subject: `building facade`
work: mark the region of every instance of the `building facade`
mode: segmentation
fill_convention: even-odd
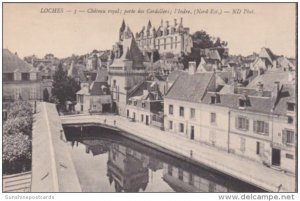
[[[183,26],[183,21],[181,17],[179,24],[175,18],[174,23],[171,25],[168,20],[164,23],[162,19],[160,26],[156,28],[152,26],[150,20],[145,28],[144,26],[141,31],[136,33],[136,40],[139,47],[142,51],[147,51],[158,50],[160,54],[171,52],[176,55],[180,55],[182,53],[186,54],[190,53],[193,46],[193,42],[189,32],[189,28]]]

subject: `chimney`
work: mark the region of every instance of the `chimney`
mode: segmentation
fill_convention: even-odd
[[[280,82],[279,81],[275,81],[274,83],[274,87],[272,92],[272,96],[275,97],[277,97],[279,93],[280,89]]]
[[[176,28],[177,24],[177,19],[174,19],[174,25]]]
[[[90,91],[90,87],[92,82],[91,80],[91,76],[89,75],[87,75],[88,83],[88,88],[89,90],[87,91]]]
[[[188,73],[191,75],[195,74],[196,70],[196,62],[194,61],[190,61],[189,64]]]
[[[148,90],[143,90],[143,95],[146,95],[148,92]]]
[[[169,21],[167,19],[166,23],[166,27],[169,27]]]
[[[258,82],[257,87],[258,96],[263,96],[263,84],[260,82]]]

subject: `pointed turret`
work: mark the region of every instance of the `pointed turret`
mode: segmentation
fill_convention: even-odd
[[[126,26],[124,19],[123,19],[119,32],[119,40],[122,41],[123,40],[121,36],[122,36],[125,30]]]

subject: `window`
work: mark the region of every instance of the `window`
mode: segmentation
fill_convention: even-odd
[[[290,154],[286,154],[286,158],[290,159],[294,159],[294,155]]]
[[[243,117],[237,117],[236,120],[236,128],[242,130],[249,130],[249,120],[247,118]]]
[[[184,170],[180,169],[178,171],[178,178],[179,180],[183,180],[183,171]]]
[[[12,73],[3,73],[3,81],[13,81],[14,79],[14,74]]]
[[[259,155],[260,153],[260,142],[256,142],[256,154]]]
[[[256,145],[256,154],[258,155],[262,155],[264,152],[264,143],[262,142],[258,142],[257,140]]]
[[[141,114],[141,122],[145,121],[144,120],[144,116],[145,115]]]
[[[184,107],[180,107],[179,112],[179,116],[184,117]]]
[[[81,113],[83,110],[83,105],[81,105]]]
[[[269,131],[269,126],[267,122],[261,121],[253,121],[253,131],[259,134],[263,134],[268,135]]]
[[[241,152],[245,152],[245,147],[246,149],[245,142],[246,144],[245,138],[241,137],[240,140],[240,150]]]
[[[177,36],[175,36],[175,48],[177,48]]]
[[[216,113],[211,113],[210,118],[210,122],[212,123],[216,123]]]
[[[146,103],[144,101],[142,104],[143,109],[144,108],[146,107]]]
[[[293,117],[289,116],[288,117],[288,122],[289,124],[293,124]]]
[[[21,76],[22,81],[28,81],[30,77],[30,74],[28,73],[22,73]]]
[[[295,108],[295,103],[287,103],[287,110],[293,112],[294,112]]]
[[[183,133],[184,131],[184,124],[182,123],[179,124],[180,132]]]
[[[171,121],[169,121],[169,129],[172,130],[173,128],[173,122]]]
[[[30,99],[36,99],[36,89],[34,88],[30,88]]]
[[[191,119],[194,119],[195,117],[195,110],[196,109],[192,108],[191,107],[190,114]]]
[[[116,87],[116,80],[113,80],[113,87]]]
[[[171,39],[171,49],[173,49],[173,36]]]
[[[246,107],[247,105],[247,101],[244,99],[239,99],[239,105],[240,109],[242,109]]]
[[[194,183],[194,178],[192,173],[190,173],[189,176],[189,185],[192,185],[193,187]]]
[[[172,175],[172,166],[170,165],[168,165],[168,173],[171,177]]]
[[[166,49],[166,38],[164,38],[164,49]]]
[[[137,104],[137,101],[134,101],[134,106],[138,105]]]
[[[287,144],[289,145],[294,144],[294,131],[288,130],[283,130],[283,137],[282,135],[283,139],[282,137],[283,144]]]
[[[173,115],[173,105],[169,105],[169,114]]]
[[[215,104],[216,102],[216,97],[215,96],[211,96],[211,104]]]

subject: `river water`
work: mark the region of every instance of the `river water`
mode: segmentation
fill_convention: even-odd
[[[74,128],[67,127],[65,130],[67,140],[70,145],[70,151],[78,176],[81,187],[84,192],[261,192],[262,190],[246,183],[220,173],[210,168],[204,166],[200,167],[188,163],[175,157],[171,156],[132,140],[128,139],[113,131],[97,127],[92,127],[86,128],[82,133],[79,128]]]

